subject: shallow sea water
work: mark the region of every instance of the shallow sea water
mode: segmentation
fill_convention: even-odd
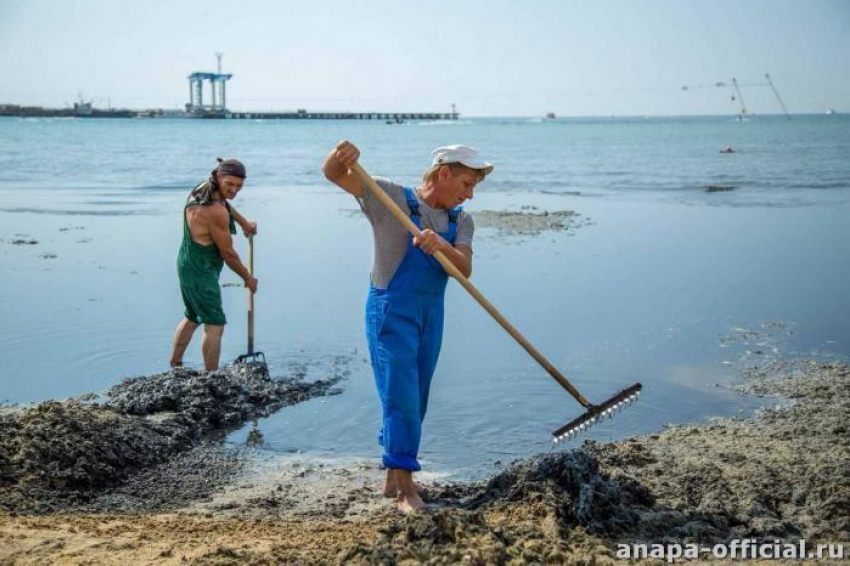
[[[126,377],[157,372],[165,367],[174,327],[183,313],[173,265],[182,230],[180,215],[186,192],[209,171],[215,156],[237,156],[247,163],[250,179],[235,205],[257,223],[257,346],[267,354],[273,374],[303,372],[308,378],[343,372],[342,394],[294,406],[258,423],[271,454],[377,459],[376,434],[380,416],[363,335],[363,314],[371,255],[371,234],[353,199],[324,183],[318,166],[338,138],[349,137],[363,148],[363,165],[371,172],[415,184],[433,146],[461,142],[476,146],[498,167],[467,206],[467,210],[573,210],[581,221],[569,230],[514,238],[483,227],[476,231],[473,282],[590,400],[600,400],[638,380],[646,385],[641,402],[587,435],[602,441],[657,430],[669,423],[704,421],[712,416],[745,414],[766,401],[741,396],[723,385],[735,382],[741,360],[762,356],[846,356],[850,351],[850,159],[850,123],[845,116],[796,118],[756,117],[743,125],[725,117],[533,121],[500,119],[398,125],[352,122],[212,122],[137,120],[0,120],[0,401],[23,403],[102,391]],[[425,427],[421,459],[428,470],[449,477],[472,477],[518,457],[551,449],[550,432],[579,413],[579,406],[456,284],[449,285],[445,337]],[[222,290],[229,319],[222,359],[232,359],[245,350],[245,290],[227,285]],[[189,364],[200,365],[199,340],[186,356]],[[229,442],[243,443],[251,427],[230,434]],[[706,193],[705,185],[737,186],[729,192]],[[38,240],[37,244],[12,245],[15,238]],[[238,282],[225,270],[222,284]],[[739,153],[718,154],[728,144]]]

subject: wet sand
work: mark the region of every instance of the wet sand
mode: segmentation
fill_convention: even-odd
[[[575,211],[569,210],[542,210],[532,205],[524,205],[518,210],[491,210],[487,209],[475,212],[473,216],[477,227],[494,230],[498,238],[505,239],[513,239],[540,235],[545,232],[573,232],[577,229],[590,223],[590,221]]]
[[[292,563],[315,564],[463,564],[618,563],[615,552],[617,542],[718,542],[743,537],[837,543],[850,541],[850,442],[846,427],[850,417],[850,366],[833,362],[773,360],[747,367],[741,388],[752,394],[776,396],[776,407],[763,409],[750,419],[718,419],[707,425],[676,425],[660,433],[607,444],[588,442],[574,449],[517,462],[485,483],[441,485],[422,477],[431,511],[402,518],[380,493],[382,470],[368,464],[295,459],[260,472],[243,468],[252,457],[251,448],[226,449],[212,441],[200,442],[152,468],[144,468],[109,487],[102,488],[88,501],[50,496],[51,506],[32,506],[31,501],[50,486],[57,490],[52,474],[9,475],[8,436],[4,434],[6,460],[0,495],[0,564],[65,564],[243,564]],[[168,409],[158,395],[138,398],[131,387],[116,392],[106,409],[154,415]],[[2,419],[21,418],[22,409],[5,409]],[[26,493],[30,506],[8,497],[10,493]]]

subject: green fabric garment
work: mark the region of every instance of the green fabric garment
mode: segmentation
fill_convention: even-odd
[[[216,243],[203,245],[193,241],[189,227],[186,212],[190,206],[200,206],[191,195],[183,211],[183,240],[178,255],[177,266],[181,292],[185,307],[185,318],[197,324],[209,324],[222,325],[226,324],[226,319],[222,306],[219,278],[224,262]],[[230,215],[230,233],[236,234],[235,220]],[[225,203],[229,213],[229,206]]]

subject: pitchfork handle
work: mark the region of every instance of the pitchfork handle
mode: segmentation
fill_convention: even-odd
[[[248,330],[248,355],[254,354],[254,292],[248,287],[248,306],[247,310]],[[254,269],[254,253],[253,234],[248,237],[248,266],[249,274],[253,277]]]

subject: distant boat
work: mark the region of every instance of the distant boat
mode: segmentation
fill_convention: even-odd
[[[836,113],[834,109],[835,108],[828,108],[826,112],[827,115],[833,115]]]
[[[556,114],[553,112],[549,112],[546,114],[546,118],[549,119],[556,119]]]
[[[80,101],[74,103],[73,107],[74,115],[77,116],[91,116],[93,113],[93,103],[91,102],[83,101],[81,98]]]

